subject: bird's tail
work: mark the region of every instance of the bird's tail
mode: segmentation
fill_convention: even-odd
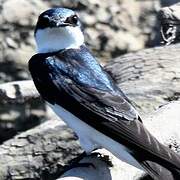
[[[168,167],[168,168],[162,166],[155,162],[147,160],[143,161],[141,163],[142,166],[146,171],[152,178],[154,180],[180,180],[180,170],[178,169]]]

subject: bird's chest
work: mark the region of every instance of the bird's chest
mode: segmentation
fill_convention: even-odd
[[[56,104],[52,105],[53,104],[49,104],[49,105],[53,110],[68,126],[69,127],[75,132],[79,139],[81,145],[86,152],[87,153],[89,154],[90,153],[95,149],[100,148],[100,146],[95,140],[97,136],[94,129],[87,124],[82,121],[82,120],[75,116],[73,114],[66,110],[62,107]],[[78,109],[77,110],[78,112]]]

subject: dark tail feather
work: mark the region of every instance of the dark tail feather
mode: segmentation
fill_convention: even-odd
[[[154,180],[180,180],[180,171],[176,169],[172,169],[169,167],[168,169],[154,162],[150,161],[142,161],[141,164],[142,166],[146,171],[152,178]]]

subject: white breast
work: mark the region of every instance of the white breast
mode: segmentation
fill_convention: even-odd
[[[50,106],[59,117],[71,128],[72,128],[79,138],[80,143],[82,147],[88,154],[90,153],[94,150],[100,148],[104,148],[111,152],[112,153],[118,158],[123,161],[136,167],[140,169],[142,169],[141,165],[133,158],[126,147],[115,141],[98,131],[82,121],[69,112],[67,111],[63,108],[56,104],[54,105],[49,104]]]

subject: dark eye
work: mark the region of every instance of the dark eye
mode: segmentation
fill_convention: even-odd
[[[77,24],[78,20],[78,16],[76,15],[75,15],[71,17],[71,22],[72,20],[73,24]]]
[[[73,25],[77,25],[78,21],[78,16],[77,15],[73,15],[73,16],[68,17],[65,22],[68,23],[72,24]]]

